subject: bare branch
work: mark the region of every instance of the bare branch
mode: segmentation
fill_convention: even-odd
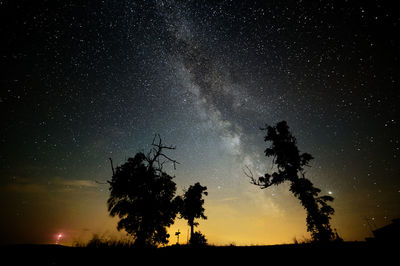
[[[153,141],[151,145],[160,149],[176,149],[176,146],[167,146],[162,144],[162,140],[159,134],[155,134]],[[155,141],[157,137],[157,135],[159,140],[157,145],[157,143],[155,143]]]
[[[246,165],[245,168],[247,169],[243,169],[244,174],[248,177],[250,178],[250,183],[254,185],[258,186],[262,189],[268,188],[268,187],[272,185],[266,182],[262,182],[261,183],[260,178],[256,179],[253,174],[250,168]]]
[[[153,139],[152,144],[153,146],[155,144],[155,140],[157,136],[157,134],[155,134]]]
[[[113,175],[115,174],[113,163],[112,158],[109,158],[110,162]]]
[[[176,168],[176,164],[179,164],[179,162],[169,157],[166,154],[162,153],[163,149],[168,149],[173,150],[177,148],[174,146],[167,146],[162,144],[162,139],[160,135],[159,134],[155,134],[151,145],[153,146],[152,150],[148,153],[147,158],[148,164],[152,167],[155,161],[158,165],[158,171],[162,172],[162,169],[163,165],[166,161],[160,161],[160,156],[164,157],[166,160],[172,162],[175,170]],[[157,141],[157,137],[158,139],[158,144]]]
[[[156,161],[158,166],[158,168],[154,170],[161,172],[162,172],[163,168],[163,166],[166,161],[161,161],[159,157],[158,157]]]
[[[151,144],[154,146],[158,148],[165,149],[169,149],[173,150],[176,149],[176,146],[167,146],[160,144]]]
[[[254,179],[254,176],[252,172],[248,166],[246,164],[245,167],[247,169],[242,169],[245,175],[251,179]]]
[[[179,162],[175,160],[170,158],[166,155],[162,153],[160,153],[160,156],[162,156],[173,163],[174,167],[174,170],[176,170],[176,164],[180,164]],[[164,161],[163,163],[165,163]]]
[[[255,185],[259,186],[259,182],[255,179],[253,174],[250,168],[246,165],[245,164],[245,169],[242,169],[245,175],[249,178],[250,178],[250,183]]]

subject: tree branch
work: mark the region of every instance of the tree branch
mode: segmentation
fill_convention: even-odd
[[[165,149],[173,150],[177,148],[174,146],[167,146],[162,144],[162,140],[159,134],[155,134],[151,145],[153,146],[152,151],[149,152],[146,159],[151,167],[153,166],[154,162],[157,162],[158,166],[157,170],[161,172],[163,164],[167,161],[162,161],[162,163],[159,159],[161,155],[163,157],[168,161],[169,161],[173,163],[174,169],[176,169],[176,164],[179,164],[179,162],[169,157],[161,151]],[[158,143],[156,142],[157,138],[158,136]]]
[[[115,174],[113,163],[112,158],[109,158],[110,162],[113,175]]]
[[[250,183],[254,185],[258,186],[262,189],[268,188],[268,187],[272,185],[273,184],[268,183],[264,181],[260,181],[261,178],[256,179],[253,174],[249,167],[246,165],[245,167],[246,169],[243,169],[244,174],[249,178],[250,178]],[[247,171],[245,170],[247,169]]]
[[[245,169],[242,169],[245,175],[250,179],[250,183],[255,185],[260,186],[259,181],[255,179],[253,174],[250,168],[246,165],[245,164]]]
[[[179,162],[173,159],[172,159],[166,155],[162,153],[160,153],[160,156],[162,156],[173,163],[174,169],[175,171],[176,169],[176,164],[180,164]],[[163,164],[166,162],[164,161],[162,164]]]

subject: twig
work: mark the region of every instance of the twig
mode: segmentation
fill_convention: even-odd
[[[101,182],[96,180],[95,180],[94,179],[95,183],[99,184],[104,185],[108,184],[107,180],[106,182]]]
[[[250,168],[246,165],[245,166],[246,169],[242,169],[245,175],[249,178],[250,178],[250,183],[256,185],[258,185],[259,182],[255,179],[253,174]],[[247,168],[247,172],[246,170]]]

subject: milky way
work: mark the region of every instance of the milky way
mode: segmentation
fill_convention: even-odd
[[[165,142],[178,148],[169,155],[180,162],[176,170],[170,169],[180,191],[197,181],[207,186],[210,194],[206,201],[207,221],[200,221],[200,228],[212,243],[223,244],[234,242],[240,244],[279,243],[290,242],[293,237],[307,237],[304,211],[285,186],[259,190],[250,184],[242,169],[249,167],[257,176],[272,170],[273,164],[262,154],[266,147],[260,127],[286,120],[297,138],[300,149],[316,157],[306,174],[322,192],[334,196],[336,213],[332,222],[346,240],[361,240],[370,234],[371,226],[383,225],[400,216],[399,152],[400,148],[399,104],[400,100],[399,30],[400,16],[394,7],[380,1],[369,4],[356,1],[326,1],[322,3],[298,1],[196,1],[107,1],[82,4],[69,1],[34,3],[1,2],[1,58],[3,69],[0,83],[1,129],[0,173],[1,205],[6,218],[1,221],[2,242],[52,242],[61,229],[66,243],[72,243],[74,239],[85,239],[92,233],[115,234],[115,221],[107,216],[105,202],[108,195],[107,186],[102,184],[111,177],[108,157],[119,165],[138,151],[148,149],[155,133],[159,133]],[[178,221],[171,230],[185,231],[185,222]],[[37,233],[29,233],[23,221],[31,221]]]

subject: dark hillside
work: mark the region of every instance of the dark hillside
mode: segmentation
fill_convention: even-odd
[[[2,247],[5,252],[3,257],[13,265],[114,265],[130,265],[179,264],[213,264],[217,263],[223,265],[243,263],[250,265],[257,262],[263,262],[267,264],[281,264],[294,263],[304,265],[324,265],[356,263],[358,265],[375,261],[382,263],[396,258],[398,253],[398,246],[387,246],[364,242],[346,242],[324,245],[302,244],[292,245],[257,246],[211,246],[195,248],[184,246],[172,246],[155,249],[109,248],[83,248],[52,245],[21,245]]]

